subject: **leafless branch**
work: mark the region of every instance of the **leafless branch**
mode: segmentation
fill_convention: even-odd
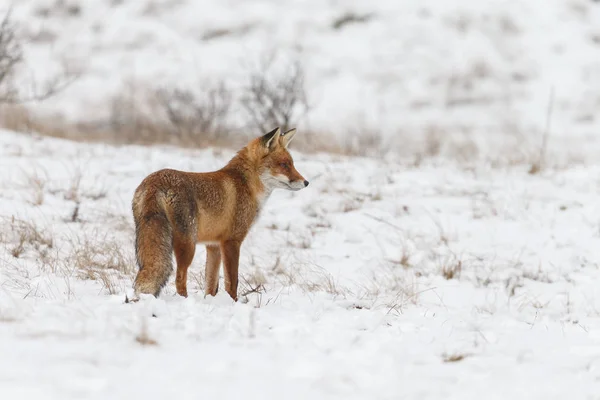
[[[53,77],[40,85],[38,82],[33,81],[30,93],[25,95],[18,90],[15,84],[16,76],[21,65],[25,63],[22,47],[17,34],[17,25],[11,21],[11,11],[9,10],[5,15],[0,24],[0,104],[12,104],[33,101],[42,101],[52,97],[65,89],[77,79],[79,75],[68,69],[65,62],[63,67],[64,71],[60,74]]]
[[[228,132],[227,121],[232,103],[231,92],[221,83],[213,87],[209,87],[197,94],[187,90],[159,90],[156,94],[158,105],[165,115],[173,134],[177,135],[179,139],[197,140],[203,137],[213,137],[218,134]]]
[[[248,115],[251,126],[261,131],[267,131],[274,126],[280,126],[285,130],[291,128],[298,118],[308,111],[308,103],[304,87],[304,72],[301,64],[297,61],[283,74],[271,76],[269,73],[273,63],[272,59],[262,65],[260,69],[250,74],[249,81],[241,101],[241,105]]]
[[[17,91],[14,85],[14,76],[18,67],[23,61],[23,52],[20,44],[16,36],[15,27],[11,20],[11,11],[9,10],[4,17],[0,25],[0,103],[5,102],[9,102],[17,97]]]

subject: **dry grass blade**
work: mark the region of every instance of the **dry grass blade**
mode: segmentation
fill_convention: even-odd
[[[241,296],[243,297],[248,295],[254,293],[260,294],[266,291],[265,285],[266,281],[266,278],[262,272],[257,268],[254,272],[247,276],[241,276],[242,284],[244,286]]]
[[[550,93],[547,110],[546,117],[545,129],[543,134],[542,139],[539,156],[537,161],[532,164],[529,173],[531,174],[535,174],[540,172],[544,166],[547,150],[548,143],[550,132],[551,120],[553,111],[554,101],[554,87],[552,87]]]
[[[29,189],[33,192],[30,202],[32,205],[39,206],[44,203],[45,192],[46,186],[49,180],[47,171],[43,170],[41,174],[38,169],[34,169],[29,171],[23,171],[24,179],[23,186]]]

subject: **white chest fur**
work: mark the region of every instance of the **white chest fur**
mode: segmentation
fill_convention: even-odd
[[[263,208],[271,194],[272,190],[273,189],[266,188],[263,192],[259,194],[257,199],[258,201],[258,214],[259,212],[259,215]]]

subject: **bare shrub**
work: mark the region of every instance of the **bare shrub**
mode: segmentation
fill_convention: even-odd
[[[283,67],[283,72],[275,72],[274,58],[270,57],[260,65],[259,69],[250,73],[249,80],[241,99],[241,105],[249,117],[249,125],[259,131],[266,132],[279,125],[285,131],[295,126],[299,118],[307,112],[309,107],[304,86],[304,71],[300,62],[295,62],[291,65]]]
[[[231,93],[225,85],[221,83],[213,86],[205,85],[198,91],[175,89],[152,89],[143,87],[134,82],[129,82],[126,90],[113,98],[111,105],[111,113],[108,125],[108,134],[97,133],[101,136],[113,136],[116,142],[149,144],[156,143],[169,143],[197,147],[205,147],[209,145],[236,145],[229,122],[232,99]]]
[[[11,14],[9,11],[4,17],[0,25],[0,103],[11,102],[17,97],[18,92],[14,85],[14,78],[18,67],[23,61],[23,52],[19,41],[16,35],[15,26],[11,20]]]
[[[9,10],[4,16],[0,24],[0,124],[10,129],[30,132],[34,129],[30,113],[23,107],[15,107],[15,105],[31,101],[43,101],[57,94],[65,89],[79,77],[79,73],[71,70],[66,63],[63,63],[63,71],[47,80],[42,82],[31,81],[27,91],[19,90],[16,83],[17,78],[26,63],[20,39],[17,34],[17,24],[11,20],[11,11]],[[43,127],[42,131],[51,131],[52,129]]]
[[[155,94],[159,108],[162,112],[167,123],[170,134],[174,136],[178,142],[193,143],[198,146],[205,146],[219,141],[219,136],[223,136],[230,132],[228,121],[232,103],[231,93],[224,84],[220,83],[214,87],[208,87],[198,94],[191,92],[193,91],[176,89],[172,90],[160,90]]]
[[[110,104],[111,109],[108,124],[106,136],[112,135],[112,140],[118,143],[141,143],[168,142],[168,136],[163,126],[157,126],[156,119],[152,102],[147,99],[151,98],[150,91],[142,88],[138,83],[132,81],[125,84],[125,88],[112,98]]]

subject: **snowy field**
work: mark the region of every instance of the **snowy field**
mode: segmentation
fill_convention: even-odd
[[[0,105],[0,123],[28,133],[0,129],[0,399],[13,399],[289,399],[600,399],[600,104],[600,2],[589,0],[463,0],[377,1],[305,0],[22,0],[10,2],[25,60],[14,84],[25,94],[66,71],[78,77],[68,88],[45,102],[29,102],[20,109]],[[200,245],[190,270],[187,299],[177,296],[172,278],[160,298],[124,304],[135,274],[131,201],[135,188],[147,174],[166,167],[192,171],[219,169],[234,154],[235,148],[115,145],[65,140],[45,136],[71,137],[76,122],[108,130],[106,142],[125,141],[114,128],[140,116],[130,110],[149,106],[156,91],[180,89],[199,97],[222,85],[232,97],[225,123],[237,135],[261,134],[247,128],[248,114],[239,104],[252,73],[259,70],[271,79],[297,61],[303,68],[308,109],[293,119],[299,131],[291,147],[298,171],[312,183],[304,191],[274,193],[241,249],[240,302],[234,303],[222,292],[214,298],[203,297],[204,250]],[[315,138],[355,144],[345,155],[297,151]],[[542,169],[528,173],[542,152]],[[274,54],[274,63],[265,69],[264,60]],[[548,140],[546,152],[541,151],[544,131]],[[0,0],[0,16],[10,6]],[[375,157],[353,157],[352,152]]]
[[[204,299],[201,288],[204,253],[200,246],[191,269],[190,298],[177,297],[172,280],[160,299],[124,304],[135,272],[130,202],[134,188],[146,174],[163,167],[201,171],[219,168],[233,153],[229,150],[186,150],[175,148],[93,145],[0,132],[0,239],[0,397],[42,399],[206,398],[306,399],[489,398],[600,398],[600,324],[599,167],[581,167],[529,175],[525,169],[465,169],[449,163],[414,166],[359,158],[294,154],[297,168],[312,182],[307,189],[294,193],[280,191],[273,195],[241,250],[242,298],[236,305],[224,294]]]
[[[297,60],[304,70],[306,95],[310,108],[297,119],[299,129],[341,136],[368,134],[383,135],[395,151],[413,152],[422,137],[432,135],[444,138],[440,153],[493,159],[498,147],[507,147],[521,159],[538,150],[546,121],[546,108],[554,90],[550,150],[555,149],[557,159],[594,159],[600,148],[596,133],[600,128],[597,112],[600,102],[600,3],[589,0],[529,0],[525,1],[421,0],[344,1],[202,0],[21,0],[13,2],[13,16],[23,40],[27,66],[20,77],[24,87],[50,79],[66,67],[81,77],[53,101],[31,105],[33,110],[57,113],[70,120],[104,125],[119,118],[123,109],[140,107],[154,90],[179,88],[200,96],[221,83],[231,92],[235,103],[228,121],[240,129],[248,119],[235,100],[256,70],[278,77]],[[276,59],[270,64],[264,61],[274,54]]]

